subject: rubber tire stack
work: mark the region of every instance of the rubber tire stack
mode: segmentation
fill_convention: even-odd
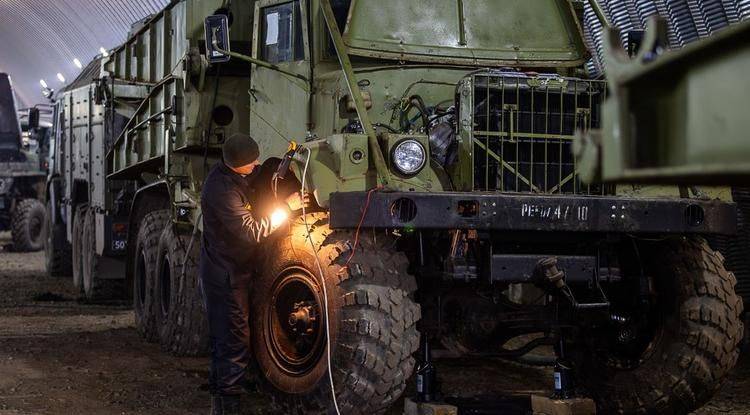
[[[206,355],[209,349],[208,324],[199,285],[200,236],[196,235],[188,254],[187,250],[192,236],[178,233],[172,223],[168,222],[160,236],[155,277],[156,284],[154,291],[156,300],[157,320],[160,341],[163,349],[177,356],[197,356]],[[170,295],[169,308],[166,314],[162,313],[161,285],[162,273],[169,271],[170,287]]]
[[[404,254],[392,248],[392,239],[381,233],[376,243],[372,238],[363,236],[348,267],[342,267],[351,255],[354,239],[354,231],[329,229],[327,214],[308,214],[311,236],[318,251],[328,293],[334,383],[338,405],[342,414],[379,414],[388,409],[402,394],[413,371],[415,362],[412,355],[418,348],[420,338],[415,325],[420,318],[420,307],[413,299],[416,283],[414,277],[406,273],[408,262]],[[266,264],[256,277],[251,295],[251,336],[259,370],[261,388],[270,392],[280,413],[295,413],[316,414],[331,413],[332,403],[325,353],[313,368],[303,375],[290,376],[276,365],[267,348],[266,330],[268,307],[275,280],[290,266],[303,267],[313,275],[319,275],[314,253],[306,236],[307,232],[302,218],[291,225],[287,234],[281,237],[267,245]]]
[[[157,313],[156,305],[155,278],[157,267],[158,246],[160,237],[170,218],[170,210],[160,210],[146,214],[139,225],[136,241],[133,269],[133,306],[137,330],[143,338],[150,342],[155,342],[159,340],[159,336],[156,319]]]
[[[712,250],[702,238],[681,238],[654,245],[642,250],[647,272],[654,277],[663,318],[660,329],[661,334],[652,344],[637,367],[624,371],[606,363],[606,356],[587,350],[581,345],[577,346],[578,361],[577,372],[580,382],[585,385],[597,403],[597,409],[603,413],[649,413],[662,414],[687,413],[699,407],[710,399],[736,363],[739,353],[738,344],[741,340],[743,327],[739,317],[742,311],[742,302],[734,291],[736,280],[733,274],[724,268],[722,255]]]
[[[15,252],[31,252],[44,249],[45,237],[44,227],[46,222],[46,209],[43,203],[36,199],[25,199],[18,202],[11,215],[11,234]],[[35,223],[40,229],[35,230]]]

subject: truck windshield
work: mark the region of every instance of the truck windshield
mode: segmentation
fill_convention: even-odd
[[[344,0],[331,0],[340,28],[345,21],[342,14],[348,9],[348,22],[344,34],[344,40],[353,55],[409,61],[497,65],[524,63],[541,66],[577,66],[587,58],[587,52],[573,6],[569,0],[380,0],[376,1],[360,0],[352,2]]]

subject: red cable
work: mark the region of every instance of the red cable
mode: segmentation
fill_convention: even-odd
[[[344,265],[341,271],[348,269],[348,266],[353,257],[354,257],[359,240],[359,236],[361,229],[363,223],[369,207],[371,199],[371,195],[376,191],[381,189],[383,186],[378,186],[368,191],[366,202],[362,214],[355,232],[355,237],[354,244],[352,248],[352,252]]]

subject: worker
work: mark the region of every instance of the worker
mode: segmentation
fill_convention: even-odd
[[[223,146],[223,161],[216,164],[208,174],[203,187],[201,200],[203,219],[203,228],[200,264],[200,281],[205,303],[208,320],[211,351],[210,382],[212,415],[239,414],[240,396],[244,391],[246,371],[251,358],[249,343],[249,289],[254,268],[259,265],[256,261],[258,245],[274,231],[270,218],[255,217],[252,209],[254,182],[259,174],[259,147],[252,138],[244,134],[235,134],[226,140]],[[303,200],[296,192],[284,201],[290,211],[301,209]]]

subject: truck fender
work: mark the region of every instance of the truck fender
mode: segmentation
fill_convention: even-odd
[[[65,224],[65,219],[61,213],[58,204],[58,196],[61,192],[61,179],[59,175],[56,175],[49,178],[47,182],[45,194],[45,201],[51,202],[51,224],[57,224],[61,221]]]
[[[140,188],[136,191],[131,204],[128,220],[125,275],[126,279],[126,289],[130,299],[132,292],[132,284],[134,271],[132,258],[135,256],[135,239],[138,233],[138,227],[143,217],[148,213],[157,210],[170,208],[171,193],[169,184],[164,180],[160,180]]]

